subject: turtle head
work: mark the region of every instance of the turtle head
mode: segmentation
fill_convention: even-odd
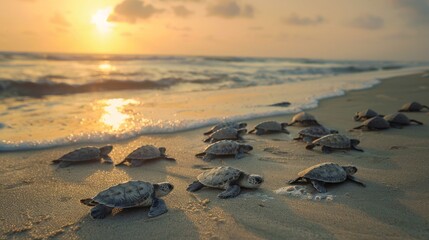
[[[356,173],[357,172],[357,168],[354,166],[343,166],[343,169],[346,171],[347,175],[352,175]]]
[[[174,187],[171,183],[167,182],[160,182],[162,183],[154,184],[155,193],[156,197],[162,197],[170,193],[174,188]]]
[[[355,121],[360,121],[361,117],[361,113],[360,112],[356,112],[353,118],[354,118]]]
[[[247,126],[247,123],[239,123],[238,125],[239,129],[244,128],[248,127]]]
[[[245,153],[250,151],[254,149],[253,148],[251,145],[243,144],[241,144],[240,147],[242,151],[243,152]]]
[[[104,156],[107,155],[112,151],[113,147],[114,146],[108,145],[103,147],[102,147],[98,150],[100,150],[100,154]]]
[[[360,140],[356,139],[350,139],[350,142],[352,146],[357,146],[360,142]]]
[[[247,133],[247,129],[243,128],[244,129],[240,129],[237,131],[237,135],[240,137],[241,137]]]
[[[159,147],[159,152],[160,150],[161,155],[165,155],[166,149],[165,147]]]
[[[240,181],[240,186],[242,186],[246,188],[258,188],[264,181],[263,177],[259,175],[254,174],[250,174],[246,177],[242,179],[244,180]]]

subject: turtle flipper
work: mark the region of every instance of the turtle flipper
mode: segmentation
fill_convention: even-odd
[[[326,146],[322,146],[322,152],[327,154],[332,153],[333,149],[332,151],[332,148]]]
[[[190,184],[186,190],[190,192],[194,192],[199,190],[205,186],[202,183],[198,181],[194,181],[194,182]]]
[[[60,168],[64,168],[69,166],[73,164],[72,163],[68,161],[62,161],[60,162],[58,167]]]
[[[429,106],[423,105],[422,104],[422,109],[425,108],[429,110]]]
[[[195,156],[199,158],[201,158],[205,156],[207,154],[204,152],[202,152],[195,155]]]
[[[419,125],[423,125],[423,123],[419,121],[412,119],[411,119],[408,121],[415,123]]]
[[[219,198],[224,199],[229,198],[233,198],[239,195],[241,190],[240,186],[235,184],[233,185],[229,185],[227,189],[219,194],[218,195]]]
[[[202,141],[207,143],[212,141],[214,139],[210,137],[205,139]]]
[[[306,149],[308,150],[312,150],[316,145],[311,143],[309,144],[307,144]]]
[[[366,185],[362,182],[356,179],[354,176],[349,175],[348,174],[347,179],[356,183],[364,187],[366,187]]]
[[[256,130],[256,128],[253,129],[248,132],[250,134],[255,132]]]
[[[99,204],[98,205],[92,208],[90,213],[92,218],[97,219],[102,219],[109,215],[111,212],[113,208],[105,206],[106,205]]]
[[[351,145],[351,149],[362,152],[364,152],[364,150],[360,148],[355,145]]]
[[[106,155],[107,156],[103,156],[102,159],[105,161],[103,162],[109,163],[113,163],[113,161],[111,157]]]
[[[256,131],[256,135],[262,135],[267,133],[265,130],[261,129],[257,129]]]
[[[306,137],[302,138],[303,141],[307,143],[311,143],[313,140],[313,138],[308,136],[304,136]]]
[[[326,193],[327,191],[324,185],[324,182],[319,181],[315,180],[311,180],[311,182],[313,186],[318,192],[322,193]]]
[[[204,157],[203,156],[202,160],[208,162],[215,158],[215,155],[207,153],[206,153]]]
[[[293,184],[299,182],[303,179],[302,177],[298,177],[294,179],[288,181],[289,184]]]
[[[148,214],[149,218],[156,217],[165,213],[168,211],[167,207],[164,201],[164,200],[155,197],[154,196],[153,201]]]

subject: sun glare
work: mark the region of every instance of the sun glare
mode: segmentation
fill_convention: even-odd
[[[104,108],[104,114],[101,116],[100,121],[101,122],[108,126],[109,126],[114,130],[119,130],[121,126],[125,124],[127,120],[128,119],[133,117],[129,114],[125,113],[126,112],[124,108],[128,105],[133,104],[138,104],[139,102],[135,100],[131,99],[115,98],[117,99],[112,99],[104,100],[101,102],[105,105]]]
[[[112,23],[108,22],[108,18],[111,12],[111,8],[104,8],[106,9],[101,9],[96,12],[92,17],[91,21],[96,27],[98,31],[103,32],[103,33],[108,31],[112,27]]]

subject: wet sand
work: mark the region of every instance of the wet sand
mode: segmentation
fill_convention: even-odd
[[[318,147],[312,151],[306,150],[304,143],[292,140],[302,128],[288,127],[291,135],[277,134],[261,136],[245,135],[245,140],[255,148],[244,158],[238,160],[227,158],[207,163],[193,156],[206,146],[203,134],[207,128],[173,134],[147,135],[126,141],[113,143],[114,149],[110,155],[117,163],[138,146],[149,144],[166,147],[168,155],[175,157],[177,161],[152,161],[139,168],[115,167],[109,164],[89,163],[59,169],[49,163],[67,152],[81,146],[77,145],[36,151],[1,153],[0,178],[0,236],[7,239],[42,238],[79,239],[165,239],[169,238],[182,239],[364,239],[429,239],[429,233],[429,166],[427,162],[429,151],[429,113],[405,113],[411,118],[423,122],[424,126],[414,126],[377,132],[347,131],[358,124],[352,117],[355,112],[369,107],[383,114],[393,113],[405,102],[414,101],[429,104],[429,78],[418,74],[383,80],[381,84],[371,89],[349,92],[345,96],[322,100],[318,108],[309,110],[322,124],[361,141],[360,147],[366,152],[348,151],[338,151],[331,154],[323,154]],[[147,218],[148,208],[132,209],[117,211],[103,220],[92,220],[89,215],[90,208],[79,203],[80,199],[93,196],[101,190],[127,180],[144,180],[152,182],[170,181],[175,187],[174,191],[164,198],[170,210],[165,214],[152,219]],[[315,164],[330,161],[343,165],[354,164],[359,168],[356,177],[367,184],[366,188],[350,182],[327,186],[329,197],[325,199],[305,199],[299,196],[276,194],[276,190],[288,186],[287,180],[294,178],[299,171]],[[195,193],[189,193],[184,190],[205,167],[227,165],[264,176],[265,181],[259,190],[244,190],[237,198],[225,200],[216,197],[220,190],[205,188]],[[291,114],[248,121],[249,130],[258,123],[267,119],[290,123]],[[314,198],[315,191],[309,185],[300,185]]]

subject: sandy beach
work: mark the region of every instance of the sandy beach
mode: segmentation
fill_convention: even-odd
[[[110,155],[117,163],[138,146],[148,144],[166,147],[168,155],[177,159],[177,161],[154,161],[136,168],[95,163],[81,164],[59,169],[49,163],[73,149],[87,145],[76,145],[43,150],[0,153],[0,180],[0,239],[43,239],[47,238],[70,239],[267,239],[429,239],[429,166],[427,162],[429,151],[429,112],[405,113],[411,118],[424,122],[423,126],[413,126],[376,132],[347,131],[360,123],[353,121],[354,112],[369,108],[385,114],[396,112],[405,102],[414,101],[429,104],[429,78],[417,74],[386,79],[371,89],[347,92],[344,96],[321,100],[319,107],[307,111],[315,116],[324,125],[361,141],[360,146],[366,152],[348,151],[337,151],[331,154],[323,154],[318,147],[312,151],[306,150],[304,143],[292,140],[302,128],[298,127],[287,127],[291,134],[277,134],[261,136],[244,135],[246,142],[255,148],[243,159],[217,159],[207,163],[193,156],[205,148],[203,133],[207,128],[170,134],[145,135],[129,140],[111,143],[115,147]],[[143,180],[156,183],[166,181],[174,184],[175,190],[164,198],[169,210],[166,214],[151,219],[147,216],[148,208],[114,211],[112,215],[102,220],[94,220],[89,215],[90,208],[79,203],[80,199],[91,197],[106,188],[128,180]],[[354,164],[358,169],[356,177],[367,184],[365,188],[350,182],[327,186],[329,198],[320,200],[306,199],[296,196],[276,194],[275,190],[289,186],[286,181],[295,178],[299,171],[321,162],[335,162],[341,165]],[[237,198],[224,200],[216,197],[220,190],[206,188],[194,193],[186,192],[186,188],[205,167],[233,166],[249,173],[262,174],[266,180],[258,190],[244,190]],[[249,130],[263,120],[275,120],[281,122],[290,122],[292,115],[247,120]],[[309,184],[303,186],[311,197],[316,192]],[[280,96],[269,96],[276,100]]]

